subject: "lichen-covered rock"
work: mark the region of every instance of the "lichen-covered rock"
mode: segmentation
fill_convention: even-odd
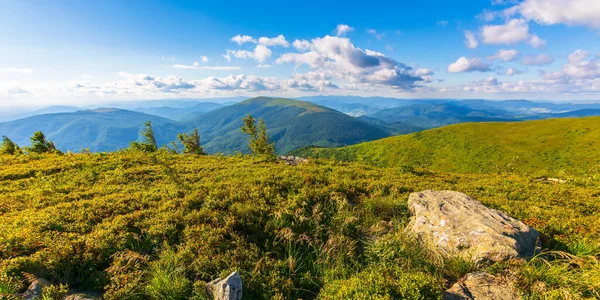
[[[21,295],[22,298],[28,300],[36,299],[40,299],[41,297],[43,288],[52,284],[47,280],[42,278],[38,278],[32,282],[26,291],[22,294]]]
[[[444,300],[514,300],[521,299],[515,291],[509,284],[500,281],[490,274],[480,272],[476,273],[469,273],[444,293]]]
[[[242,300],[242,280],[238,272],[236,271],[232,273],[226,278],[224,279],[219,278],[214,280],[207,284],[207,288],[209,292],[213,297],[214,300]]]
[[[498,210],[487,208],[480,202],[462,193],[451,191],[441,191],[427,190],[422,192],[413,193],[409,196],[408,205],[413,216],[408,228],[420,238],[431,245],[445,255],[458,255],[469,258],[477,262],[494,262],[507,260],[513,258],[532,256],[539,245],[539,234],[536,230]]]

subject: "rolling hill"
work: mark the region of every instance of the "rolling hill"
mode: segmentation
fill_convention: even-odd
[[[75,112],[39,115],[0,124],[0,135],[7,135],[16,143],[22,146],[30,145],[30,138],[35,131],[42,131],[49,139],[53,141],[60,150],[77,152],[84,148],[88,148],[93,152],[106,151],[112,151],[128,146],[131,141],[138,140],[140,130],[146,121],[152,121],[158,144],[163,145],[175,139],[178,132],[185,131],[186,127],[174,123],[170,120],[157,116],[125,110],[110,108],[103,108],[91,110],[83,110]]]
[[[189,107],[172,107],[168,106],[152,107],[138,107],[131,110],[147,114],[154,115],[169,119],[176,121],[180,121],[193,118],[199,114],[204,113],[223,107],[224,105],[216,103],[207,102],[205,103],[199,103]]]
[[[285,153],[298,148],[311,145],[331,147],[354,144],[360,142],[378,139],[389,136],[395,133],[404,133],[413,132],[419,129],[411,126],[389,128],[370,123],[347,115],[332,109],[317,105],[312,103],[281,98],[257,97],[201,115],[186,123],[191,127],[197,127],[202,137],[205,149],[210,153],[218,152],[231,153],[237,151],[248,152],[247,139],[240,130],[242,123],[241,119],[248,114],[265,120],[271,140],[275,142],[276,148],[279,153]]]
[[[322,148],[306,148],[294,152],[303,157],[335,158],[346,161],[357,161],[380,166],[405,167],[413,168],[418,167],[451,172],[472,173],[484,173],[510,171],[519,172],[533,172],[542,175],[558,175],[563,171],[575,174],[586,174],[591,170],[600,168],[600,116],[574,119],[551,119],[547,120],[499,123],[468,123],[448,126],[406,135],[391,137],[379,140],[341,148],[330,149]]]

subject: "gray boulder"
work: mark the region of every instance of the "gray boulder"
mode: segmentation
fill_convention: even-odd
[[[451,191],[441,191],[428,190],[421,192],[413,193],[409,196],[408,205],[413,216],[407,229],[444,255],[457,255],[474,260],[476,263],[483,262],[494,262],[523,257],[532,256],[538,246],[540,248],[539,234],[536,230],[498,210],[487,208],[480,202],[462,193]]]
[[[511,286],[505,282],[502,282],[490,274],[480,272],[476,273],[469,273],[444,293],[443,300],[516,300],[521,298]]]
[[[51,283],[47,280],[42,278],[38,278],[32,282],[26,291],[22,294],[21,293],[21,298],[28,300],[37,299],[41,298],[42,294],[42,291],[44,287],[51,285]]]
[[[207,288],[209,292],[213,297],[214,300],[242,300],[242,280],[238,272],[236,270],[224,279],[219,278],[214,280],[207,284]]]

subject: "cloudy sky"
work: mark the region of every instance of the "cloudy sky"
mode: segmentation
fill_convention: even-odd
[[[0,2],[0,107],[27,105],[71,104],[79,105],[119,99],[203,98],[212,97],[270,95],[278,96],[333,95],[389,96],[407,98],[474,98],[499,99],[600,100],[600,0],[489,0],[456,2],[448,0],[369,2],[283,1],[51,1],[4,0]]]

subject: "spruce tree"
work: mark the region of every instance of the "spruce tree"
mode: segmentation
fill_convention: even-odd
[[[56,148],[53,142],[47,140],[45,136],[41,131],[36,131],[30,139],[31,141],[31,146],[27,148],[28,153],[29,152],[38,153],[60,153],[60,151],[56,149]]]
[[[259,125],[257,128],[254,118],[250,115],[242,119],[244,124],[240,130],[250,136],[249,144],[248,144],[251,150],[254,155],[259,156],[267,160],[276,160],[276,153],[274,145],[270,140],[268,136],[267,131],[266,124],[263,119],[259,119]]]
[[[2,144],[0,147],[0,154],[6,154],[13,155],[22,153],[22,151],[20,147],[6,136],[2,136]]]
[[[178,134],[178,139],[182,144],[184,148],[183,153],[188,154],[205,155],[203,148],[200,144],[200,136],[198,132],[198,129],[194,129],[193,133],[191,134],[184,133]]]
[[[136,150],[148,152],[157,152],[158,148],[154,133],[152,127],[151,121],[144,122],[144,128],[141,134],[144,138],[144,142],[132,142],[130,147]]]

